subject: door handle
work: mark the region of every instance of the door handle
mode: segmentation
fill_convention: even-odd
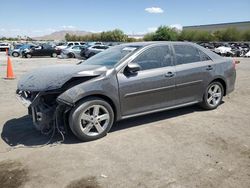
[[[207,70],[209,71],[214,69],[213,68],[211,65],[208,65],[206,69]]]
[[[169,72],[165,74],[165,77],[169,77],[169,78],[174,76],[175,74],[173,72]]]

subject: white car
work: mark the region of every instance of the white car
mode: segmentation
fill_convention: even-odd
[[[0,43],[0,51],[5,51],[6,49],[10,49],[10,44],[6,43]]]
[[[56,46],[55,50],[56,49],[57,50],[61,50],[71,46],[79,45],[83,45],[86,43],[84,42],[67,42],[62,45]]]
[[[245,55],[245,57],[250,57],[250,51],[248,51]]]
[[[218,54],[222,54],[223,56],[223,54],[232,53],[232,51],[231,47],[220,46],[220,47],[214,49],[214,52]]]

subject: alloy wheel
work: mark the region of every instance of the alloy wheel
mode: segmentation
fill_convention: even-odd
[[[216,84],[213,84],[209,87],[207,97],[207,102],[211,107],[215,107],[216,106],[220,103],[222,96],[222,88],[219,86],[221,85],[219,85],[215,83]]]
[[[106,129],[110,122],[110,115],[108,111],[104,106],[100,105],[93,105],[89,107],[82,113],[82,114],[80,118],[81,129],[83,133],[89,136],[96,136],[102,133]]]

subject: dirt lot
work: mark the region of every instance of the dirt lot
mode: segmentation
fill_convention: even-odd
[[[163,112],[123,121],[118,123],[105,138],[96,141],[85,143],[78,142],[73,135],[67,136],[65,142],[61,144],[54,144],[40,147],[50,139],[42,135],[33,128],[31,118],[26,116],[27,112],[26,108],[16,100],[15,95],[16,84],[21,75],[30,70],[45,65],[67,63],[75,63],[79,60],[73,60],[46,58],[34,58],[30,59],[12,58],[14,69],[17,80],[3,80],[6,73],[6,57],[3,51],[0,55],[0,105],[0,129],[1,133],[0,146],[0,187],[34,187],[38,188],[50,187],[87,188],[118,187],[164,187],[221,187],[228,188],[249,187],[250,183],[250,59],[241,59],[241,64],[237,65],[237,80],[235,92],[225,98],[223,104],[215,111],[203,111],[197,106]],[[53,139],[54,143],[61,140],[60,134]]]

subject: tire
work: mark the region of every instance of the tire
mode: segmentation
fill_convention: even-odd
[[[26,54],[25,57],[27,58],[31,58],[33,56],[30,54]]]
[[[57,57],[57,53],[53,53],[52,52],[51,57],[55,57],[53,58]]]
[[[67,56],[70,58],[75,58],[75,55],[73,53],[69,53]]]
[[[206,89],[206,90],[203,97],[203,102],[201,103],[201,107],[207,110],[212,110],[217,108],[220,104],[223,98],[224,94],[224,89],[223,85],[219,82],[213,82],[211,83],[210,83]]]
[[[12,55],[14,57],[19,57],[21,55],[17,52],[13,52]]]
[[[83,141],[90,141],[98,139],[104,137],[108,132],[112,126],[114,121],[114,113],[112,108],[109,103],[99,98],[92,97],[78,103],[71,111],[69,117],[69,124],[72,131],[76,137]],[[99,119],[101,118],[102,120]]]

